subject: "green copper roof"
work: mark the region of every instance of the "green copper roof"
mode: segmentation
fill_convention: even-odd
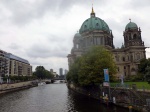
[[[131,22],[130,22],[126,25],[125,30],[130,29],[137,29],[139,27],[135,24],[137,23]]]
[[[91,17],[89,18],[83,22],[83,23],[79,31],[81,35],[83,32],[97,30],[101,30],[105,31],[110,32],[109,27],[104,20],[101,19],[97,17]]]
[[[78,33],[77,32],[74,36],[74,40],[76,38],[77,39],[78,37],[78,39],[83,37]]]

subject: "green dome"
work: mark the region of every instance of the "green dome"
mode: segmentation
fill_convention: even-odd
[[[89,18],[83,22],[83,23],[79,31],[81,33],[88,31],[98,30],[102,30],[105,31],[110,32],[109,27],[104,20],[101,19],[97,17],[91,17]]]
[[[76,38],[80,38],[82,36],[78,33],[77,33],[73,36]]]
[[[125,30],[130,29],[137,29],[138,28],[137,24],[133,22],[130,22],[126,25]]]
[[[83,37],[78,33],[77,32],[74,36],[74,39],[79,39]]]

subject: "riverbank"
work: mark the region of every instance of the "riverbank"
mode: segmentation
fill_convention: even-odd
[[[103,103],[107,105],[111,104],[122,107],[134,110],[136,110],[136,112],[148,112],[148,109],[146,105],[146,99],[149,98],[150,98],[150,94],[149,92],[141,91],[143,92],[137,91],[135,91],[131,89],[119,88],[110,88],[110,91],[108,88],[104,87],[101,87],[103,88],[97,86],[96,88],[96,86],[94,87],[92,86],[88,88],[78,87],[73,84],[67,84],[68,88],[72,90],[81,94],[83,94],[89,97],[91,97],[95,99],[97,99],[101,101],[101,103]],[[111,99],[113,100],[109,100],[109,98]],[[111,93],[111,95],[108,94]],[[114,100],[115,97],[115,102]]]
[[[38,86],[37,82],[35,81],[29,81],[25,82],[22,82],[10,84],[1,84],[0,87],[0,95],[10,92],[19,90],[33,87]]]

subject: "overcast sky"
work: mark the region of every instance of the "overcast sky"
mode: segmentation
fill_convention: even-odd
[[[73,45],[72,41],[75,33],[79,30],[82,24],[86,19],[90,17],[91,9],[93,3],[94,10],[96,14],[96,16],[104,20],[108,24],[109,28],[113,31],[114,39],[114,43],[115,47],[121,47],[123,40],[123,31],[125,30],[125,26],[129,23],[129,18],[131,18],[131,21],[136,23],[140,27],[142,31],[142,38],[145,43],[145,47],[150,47],[150,0],[0,0],[0,49],[18,56],[28,60],[33,67],[33,72],[35,69],[35,67],[40,65],[45,67],[48,71],[52,67],[57,73],[60,68],[68,69],[67,55],[69,54]],[[147,58],[150,57],[150,49],[147,49]]]

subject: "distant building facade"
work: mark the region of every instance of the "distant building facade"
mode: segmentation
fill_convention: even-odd
[[[59,70],[59,74],[60,76],[63,75],[63,68],[60,68]]]
[[[65,69],[64,73],[65,72],[64,76],[65,75],[68,73],[68,70]]]
[[[91,17],[85,20],[81,26],[79,33],[76,33],[73,40],[73,48],[71,49],[71,53],[67,56],[68,58],[68,63],[69,69],[72,64],[73,64],[76,57],[80,56],[85,52],[86,52],[88,48],[92,46],[99,45],[103,46],[107,49],[111,51],[113,54],[114,60],[117,66],[117,71],[116,77],[118,77],[118,78],[122,75],[124,75],[124,77],[127,77],[131,75],[136,75],[138,71],[138,67],[141,59],[146,58],[145,49],[147,48],[144,46],[144,42],[142,41],[141,30],[137,25],[136,23],[130,21],[126,26],[124,31],[123,32],[124,43],[121,48],[117,48],[117,50],[114,46],[113,41],[114,36],[113,35],[112,30],[109,29],[109,27],[105,21],[95,16],[95,13],[92,7]]]
[[[0,77],[3,77],[7,75],[8,76],[32,76],[32,67],[28,61],[24,59],[14,55],[10,53],[8,53],[4,51],[0,50]]]
[[[53,75],[53,69],[50,69],[50,71]]]

